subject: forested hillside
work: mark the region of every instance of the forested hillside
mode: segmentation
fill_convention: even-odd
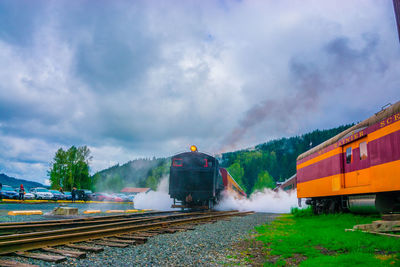
[[[232,176],[239,182],[246,191],[247,195],[251,193],[255,190],[267,187],[271,188],[275,187],[275,183],[279,181],[283,181],[296,173],[296,158],[302,153],[316,146],[352,126],[353,125],[347,125],[327,130],[318,130],[299,136],[287,138],[283,138],[276,140],[272,140],[266,143],[258,145],[253,149],[226,153],[222,155],[221,165],[227,167]]]
[[[10,177],[4,174],[0,174],[0,183],[2,183],[4,185],[8,185],[14,188],[19,187],[22,183],[24,186],[25,190],[29,190],[30,188],[39,187],[44,187],[44,185],[40,183],[32,181],[31,181]]]
[[[162,175],[169,173],[169,160],[164,158],[154,158],[152,159],[139,159],[130,161],[122,165],[116,165],[96,173],[93,177],[93,186],[95,191],[119,191],[124,187],[149,187],[155,190]]]
[[[296,159],[298,155],[314,147],[348,128],[353,125],[346,125],[335,128],[326,130],[318,130],[299,136],[274,140],[258,145],[252,149],[242,150],[234,152],[224,153],[220,159],[221,166],[226,167],[234,178],[245,190],[248,195],[256,190],[260,190],[266,187],[271,188],[275,187],[276,182],[283,181],[296,173]],[[170,158],[154,158],[152,159],[140,159],[131,161],[123,165],[117,165],[97,173],[93,176],[95,189],[97,191],[120,191],[124,186],[141,187],[149,187],[154,190],[162,177],[169,175]]]

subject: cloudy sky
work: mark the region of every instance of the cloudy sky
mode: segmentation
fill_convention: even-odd
[[[215,153],[249,147],[275,138],[302,134],[317,128],[323,129],[363,120],[379,110],[384,104],[400,101],[400,47],[391,0],[316,1],[158,1],[22,1],[6,0],[0,2],[0,172],[11,176],[43,182],[55,151],[60,147],[88,145],[92,153],[92,173],[115,164],[141,157],[168,156],[188,149],[190,144],[197,144],[199,150]]]

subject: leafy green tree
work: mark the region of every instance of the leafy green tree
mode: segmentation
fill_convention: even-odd
[[[273,179],[268,172],[269,171],[262,171],[258,176],[258,178],[253,188],[253,192],[256,191],[261,191],[265,188],[269,188],[271,189],[275,188],[275,183]]]
[[[61,148],[59,149],[58,149],[54,157],[51,169],[48,172],[49,179],[51,184],[51,188],[55,189],[59,189],[61,187],[66,183],[66,179],[68,171],[67,166],[67,153]]]
[[[66,151],[61,148],[57,150],[49,171],[48,172],[49,179],[51,184],[51,188],[55,189],[59,189],[61,186],[64,190],[69,191],[74,187],[87,189],[92,188],[92,180],[89,174],[89,164],[92,158],[90,155],[90,150],[86,146],[78,147],[73,146]]]

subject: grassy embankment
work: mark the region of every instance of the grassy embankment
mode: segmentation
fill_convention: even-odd
[[[264,248],[262,248],[265,259],[264,266],[283,266],[287,265],[316,266],[400,266],[400,238],[379,236],[357,231],[355,232],[345,232],[345,229],[351,229],[354,225],[370,223],[375,220],[379,220],[379,216],[365,216],[350,214],[341,214],[316,216],[312,215],[311,210],[301,210],[293,209],[291,215],[283,215],[270,224],[263,225],[256,228],[258,235],[255,240],[262,241]],[[252,255],[247,254],[246,261],[251,262]]]

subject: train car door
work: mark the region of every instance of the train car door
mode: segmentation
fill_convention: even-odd
[[[370,167],[368,152],[368,148],[367,137],[358,140],[344,146],[343,147],[343,151],[344,155],[343,159],[344,185],[345,188],[361,186],[365,186],[370,184],[370,180],[369,165]]]

